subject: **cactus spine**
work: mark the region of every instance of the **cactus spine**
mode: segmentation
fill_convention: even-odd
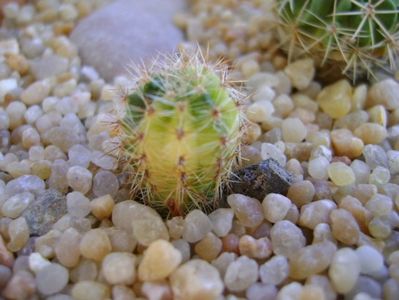
[[[141,197],[143,201],[164,214],[181,215],[195,208],[205,209],[214,205],[219,198],[223,185],[229,177],[239,154],[239,147],[241,138],[242,114],[238,106],[238,94],[226,80],[226,73],[221,64],[213,66],[207,64],[201,54],[190,56],[186,53],[179,53],[175,57],[166,59],[141,73],[132,92],[124,98],[124,115],[118,123],[118,130],[121,141],[119,155],[126,171],[131,177],[132,195]]]
[[[373,75],[373,67],[382,68],[391,73],[396,68],[395,64],[399,49],[398,0],[277,0],[277,15],[279,16],[278,33],[280,40],[290,59],[306,54],[314,58],[320,66],[338,66],[343,74],[347,75],[355,80],[360,76]]]

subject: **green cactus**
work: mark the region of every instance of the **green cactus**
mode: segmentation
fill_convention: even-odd
[[[214,206],[220,195],[223,185],[230,176],[233,167],[239,156],[239,149],[243,119],[238,103],[239,95],[226,81],[226,73],[220,64],[213,66],[207,64],[201,55],[189,55],[181,52],[174,59],[170,58],[160,65],[155,63],[155,68],[142,72],[132,93],[125,97],[124,115],[119,122],[119,134],[121,139],[120,156],[126,171],[131,175],[132,195],[141,197],[143,201],[163,214],[176,215],[183,215],[194,208],[206,209]]]
[[[342,73],[350,77],[355,81],[360,76],[373,75],[373,68],[382,68],[392,73],[396,68],[395,64],[399,49],[398,0],[277,0],[277,13],[279,17],[278,34],[284,49],[288,52],[289,60],[305,54],[309,55],[315,59],[319,66],[339,67]]]

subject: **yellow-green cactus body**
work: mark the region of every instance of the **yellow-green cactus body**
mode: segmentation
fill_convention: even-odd
[[[159,70],[147,72],[144,78],[140,79],[135,90],[126,98],[126,113],[121,123],[122,138],[121,155],[125,162],[125,168],[132,178],[132,191],[142,197],[145,202],[163,212],[167,211],[173,215],[183,214],[194,208],[205,208],[212,205],[218,199],[223,182],[227,179],[237,158],[241,134],[242,116],[237,104],[237,99],[232,99],[231,89],[226,86],[222,72],[217,72],[197,58],[189,60],[180,58],[169,65],[162,66]]]

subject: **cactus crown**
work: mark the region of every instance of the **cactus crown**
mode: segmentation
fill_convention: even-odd
[[[396,68],[395,64],[399,48],[399,19],[398,0],[277,0],[277,13],[280,18],[278,29],[279,36],[290,59],[305,54],[310,54],[320,66],[328,64],[329,66],[338,64],[343,74],[347,75],[355,80],[358,76],[373,75],[373,67],[379,67],[391,72]]]
[[[182,215],[194,208],[206,208],[214,205],[220,195],[223,184],[230,174],[239,154],[239,147],[241,138],[242,114],[238,106],[239,95],[237,91],[230,87],[226,79],[226,72],[220,63],[213,66],[206,63],[202,55],[190,55],[181,52],[174,57],[164,58],[162,64],[156,63],[150,68],[143,71],[139,76],[133,91],[126,96],[124,102],[124,115],[119,122],[119,132],[121,140],[120,155],[127,173],[131,175],[132,193],[141,197],[144,202],[164,213],[175,215]]]

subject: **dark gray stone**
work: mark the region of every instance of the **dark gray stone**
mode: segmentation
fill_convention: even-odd
[[[112,80],[115,76],[127,73],[127,68],[132,62],[137,63],[145,62],[159,54],[172,52],[183,39],[183,33],[174,25],[172,20],[174,15],[185,7],[185,0],[117,0],[95,12],[80,22],[71,34],[71,39],[77,46],[84,64],[94,66],[101,76],[108,81]]]
[[[38,195],[36,200],[30,204],[23,214],[30,229],[30,235],[43,235],[49,231],[54,223],[58,221],[61,217],[67,213],[66,200],[64,196],[59,192],[55,190],[50,189],[44,191]]]
[[[268,159],[259,163],[242,169],[236,172],[232,180],[234,181],[229,185],[230,193],[237,193],[252,197],[262,201],[267,194],[272,193],[276,193],[286,195],[292,182],[292,175],[289,173],[273,159]]]

